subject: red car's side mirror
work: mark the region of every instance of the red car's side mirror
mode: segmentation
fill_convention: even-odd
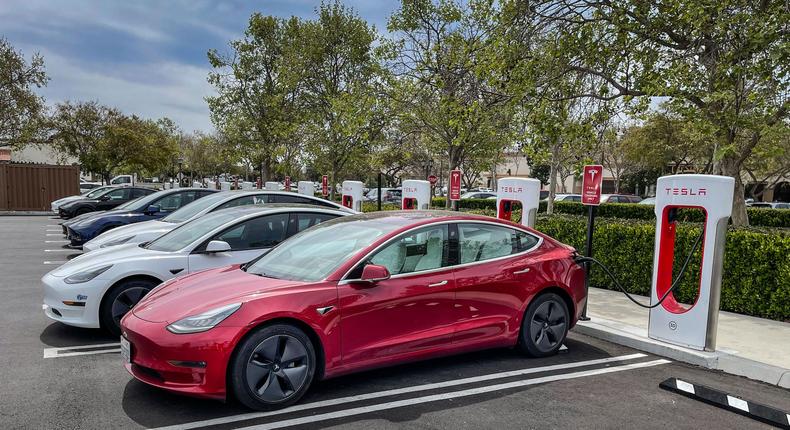
[[[366,282],[373,283],[386,280],[390,278],[390,274],[387,268],[384,266],[372,264],[368,264],[364,266],[360,281]]]

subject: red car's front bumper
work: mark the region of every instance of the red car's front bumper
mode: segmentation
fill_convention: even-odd
[[[167,322],[150,322],[139,318],[130,312],[121,320],[122,334],[131,344],[131,363],[125,363],[126,369],[137,379],[153,386],[188,395],[225,400],[226,394],[226,372],[234,341],[243,328],[237,327],[216,327],[206,332],[190,334],[174,334],[166,330]]]

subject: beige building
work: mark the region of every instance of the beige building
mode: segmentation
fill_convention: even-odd
[[[501,162],[496,165],[496,178],[511,177],[517,177],[530,178],[530,168],[527,162],[527,158],[522,152],[507,152],[501,158]],[[570,177],[566,179],[564,189],[569,193],[579,193],[581,190],[581,178]],[[604,168],[603,187],[604,193],[612,193],[614,189],[614,178],[610,171]],[[491,171],[481,172],[480,185],[482,187],[493,188],[493,183]],[[555,192],[559,193],[564,191],[562,185],[558,183]],[[542,189],[548,189],[548,184],[544,184]]]
[[[0,146],[0,161],[9,161],[13,163],[29,163],[46,164],[69,165],[78,163],[77,159],[68,157],[63,157],[46,145],[28,145],[21,149],[13,149],[9,147],[4,147]]]

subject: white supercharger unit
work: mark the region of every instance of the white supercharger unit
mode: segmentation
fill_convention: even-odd
[[[423,180],[404,180],[402,183],[402,209],[407,210],[412,210],[416,209],[421,210],[425,210],[429,208],[430,200],[430,182]]]
[[[699,251],[702,256],[700,267],[697,300],[691,305],[680,304],[671,291],[662,304],[650,309],[648,333],[650,338],[699,350],[715,351],[726,231],[731,214],[734,195],[734,178],[711,175],[672,175],[659,178],[657,182],[655,207],[656,229],[651,297],[651,305],[655,304],[670,290],[673,280],[673,264],[675,260],[675,238],[678,221],[676,217],[678,208],[698,208],[705,214],[704,232]]]
[[[342,182],[342,196],[341,201],[342,205],[356,211],[361,212],[362,210],[362,202],[364,191],[364,183],[357,181],[351,181],[347,180]]]
[[[315,184],[311,181],[298,181],[297,187],[297,191],[299,194],[313,196],[315,195]]]
[[[541,184],[538,179],[530,178],[509,178],[498,179],[497,184],[497,218],[511,220],[514,207],[514,203],[520,203],[522,212],[521,220],[513,220],[529,227],[534,227],[540,200],[540,192]]]
[[[220,184],[220,190],[223,191],[230,191],[231,189],[231,182],[225,181],[221,181]]]
[[[278,182],[271,181],[267,181],[266,183],[265,181],[265,190],[272,191],[278,191],[280,190]]]
[[[243,190],[250,190],[254,188],[254,183],[249,181],[244,181],[243,183],[242,181],[241,188]]]
[[[201,188],[203,187],[203,183],[199,181],[193,181],[193,185],[192,186],[196,188]]]

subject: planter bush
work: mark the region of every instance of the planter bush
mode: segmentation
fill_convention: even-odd
[[[730,227],[727,234],[720,310],[785,321],[790,320],[790,229],[746,227],[740,228]],[[645,216],[645,219],[603,216],[597,219],[594,240],[594,257],[607,266],[630,293],[648,296],[651,288],[655,227],[650,206],[616,204],[600,206],[602,210],[614,209],[606,213],[629,214],[633,217]],[[581,213],[577,215],[567,214],[539,215],[535,228],[563,242],[583,251],[586,238],[586,208],[579,204],[558,202],[558,207]],[[679,218],[692,224],[681,224],[676,237],[676,272],[699,234],[701,217],[694,211],[688,211]],[[699,248],[690,263],[675,297],[683,303],[693,302],[699,284]],[[494,200],[466,200],[462,207],[464,212],[490,216],[496,216]],[[593,268],[591,285],[616,291],[614,283],[599,269]],[[365,203],[362,208],[367,212],[376,210],[376,203]],[[397,210],[400,206],[393,204],[382,204],[382,210]],[[782,210],[756,209],[750,211],[772,212],[767,218]],[[514,220],[520,218],[520,210],[513,213]],[[438,199],[434,199],[434,208],[444,208],[436,203]],[[652,215],[648,219],[645,215],[646,211]]]
[[[597,208],[597,216],[605,218],[617,218],[643,220],[655,220],[654,207],[650,205],[628,204],[603,204]],[[790,210],[754,208],[748,208],[747,212],[752,226],[790,228]],[[588,208],[577,202],[555,202],[555,214],[586,215]],[[459,209],[488,209],[496,211],[496,201],[491,199],[467,199],[459,201]],[[703,219],[701,214],[697,211],[680,211],[679,212],[679,220],[701,222]],[[444,208],[446,198],[434,198],[432,203],[434,208]],[[540,213],[546,213],[546,201],[541,201],[539,208]]]
[[[721,298],[721,310],[784,321],[790,320],[790,234],[786,230],[747,228],[730,228],[727,235]],[[594,256],[608,267],[630,293],[648,295],[651,284],[655,227],[651,221],[602,219],[596,221],[594,241]],[[580,250],[584,249],[586,233],[586,218],[581,216],[556,215],[552,216],[539,216],[536,225],[537,229]],[[699,280],[699,248],[687,270],[676,295],[681,302],[693,302]],[[678,230],[676,242],[676,272],[700,232],[700,224],[681,226]],[[614,290],[615,286],[602,270],[593,268],[591,285]]]

